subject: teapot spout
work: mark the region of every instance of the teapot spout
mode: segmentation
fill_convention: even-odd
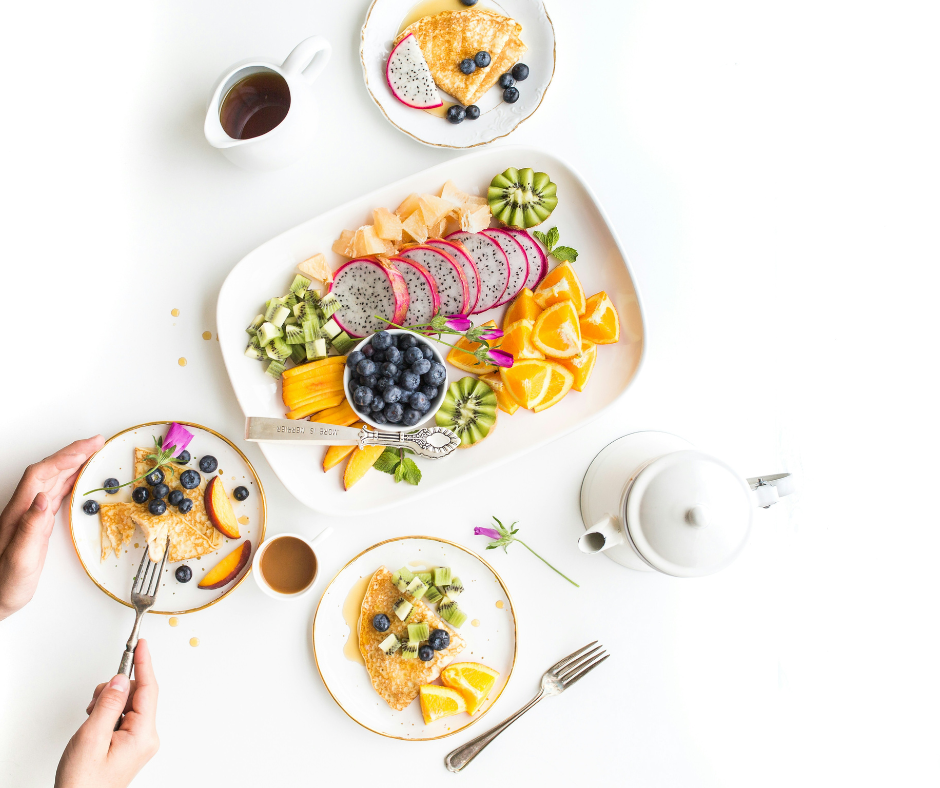
[[[610,548],[623,543],[625,539],[619,519],[607,513],[603,518],[596,523],[579,538],[578,545],[581,551],[589,554],[593,554],[604,551]]]

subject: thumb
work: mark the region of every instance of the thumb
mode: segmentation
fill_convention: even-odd
[[[128,698],[130,683],[128,677],[122,674],[117,674],[101,692],[89,717],[84,724],[94,735],[104,737],[109,743],[114,729],[124,710]]]
[[[35,497],[31,505],[21,518],[19,530],[23,538],[31,541],[36,540],[43,542],[47,541],[51,532],[51,525],[54,521],[48,512],[49,506],[48,497],[40,491]]]

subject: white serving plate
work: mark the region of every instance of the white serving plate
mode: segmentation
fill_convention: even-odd
[[[393,96],[386,81],[386,62],[403,21],[416,4],[416,0],[374,0],[366,16],[361,35],[360,56],[366,88],[386,119],[396,128],[420,142],[431,146],[464,149],[484,145],[509,134],[538,109],[552,80],[555,67],[555,37],[553,25],[542,0],[479,0],[478,9],[491,8],[513,18],[522,25],[521,38],[528,48],[522,59],[530,68],[529,78],[517,84],[521,96],[515,104],[507,104],[502,99],[502,90],[496,85],[477,102],[482,114],[476,121],[466,120],[456,126],[433,112],[406,107]],[[456,100],[439,91],[445,107]]]
[[[576,265],[587,296],[603,289],[609,294],[621,317],[621,342],[599,347],[594,372],[585,392],[572,392],[556,406],[537,414],[521,409],[511,416],[501,412],[496,429],[484,442],[440,460],[420,462],[423,478],[418,487],[393,482],[385,473],[369,473],[347,493],[342,486],[342,463],[328,473],[322,471],[323,448],[291,444],[259,443],[274,472],[296,498],[312,509],[328,515],[355,515],[371,513],[419,498],[519,457],[564,435],[594,419],[624,396],[639,367],[645,346],[643,318],[636,288],[625,256],[607,216],[582,178],[564,160],[531,147],[507,146],[475,152],[441,164],[349,202],[281,234],[251,252],[236,265],[223,284],[217,306],[217,324],[223,358],[240,407],[246,416],[284,417],[285,410],[280,395],[280,384],[264,374],[262,364],[243,356],[248,337],[244,330],[268,297],[285,292],[295,272],[293,267],[318,252],[326,254],[334,270],[345,260],[330,250],[340,231],[372,222],[372,210],[380,205],[394,209],[409,193],[437,191],[448,178],[463,190],[482,196],[493,176],[510,166],[529,167],[549,173],[558,187],[559,204],[544,227],[558,226],[562,243],[578,249],[580,257]],[[473,317],[476,324],[494,318],[500,326],[506,306]],[[448,383],[453,383],[465,374],[448,365]]]
[[[252,554],[265,539],[266,509],[263,487],[248,459],[224,437],[207,428],[180,421],[195,436],[188,448],[193,458],[188,467],[198,470],[198,458],[212,454],[220,462],[217,472],[203,476],[221,475],[237,518],[249,518],[239,524],[241,538],[236,540],[225,538],[219,550],[199,558],[166,564],[155,608],[149,612],[163,614],[185,614],[210,606],[234,591],[251,572],[251,560],[232,583],[217,589],[201,589],[197,587],[204,574],[245,540],[252,541]],[[112,598],[129,607],[133,582],[146,544],[139,528],[117,558],[111,553],[105,561],[101,562],[100,519],[98,515],[86,515],[82,510],[83,502],[89,498],[101,503],[131,502],[131,491],[144,482],[122,488],[112,496],[102,491],[85,496],[81,493],[101,486],[105,479],[112,477],[123,483],[134,479],[134,447],[153,447],[153,436],[165,435],[170,422],[154,422],[131,428],[114,436],[83,466],[73,488],[69,509],[70,528],[74,547],[87,574],[98,587]],[[175,569],[184,564],[192,569],[192,579],[186,584],[178,582],[174,575]],[[240,503],[230,496],[234,488],[241,485],[249,488],[249,497]]]
[[[411,536],[388,540],[371,547],[351,560],[334,578],[323,593],[314,618],[312,635],[315,660],[324,683],[333,698],[348,716],[371,731],[387,737],[416,741],[434,740],[452,735],[477,722],[493,706],[508,682],[514,668],[517,645],[517,627],[511,598],[500,577],[480,556],[459,545],[432,537]],[[481,709],[475,715],[459,714],[424,725],[418,699],[401,711],[394,711],[375,691],[364,666],[347,658],[343,652],[351,631],[343,614],[343,605],[357,581],[368,578],[383,565],[393,572],[404,565],[416,572],[436,566],[450,566],[466,588],[459,601],[469,618],[459,631],[467,642],[467,648],[454,658],[454,662],[480,662],[498,671],[500,675]]]

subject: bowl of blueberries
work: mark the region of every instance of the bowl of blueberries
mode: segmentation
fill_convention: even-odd
[[[351,407],[362,421],[374,427],[413,428],[432,418],[439,408],[445,396],[447,385],[447,372],[443,357],[431,340],[417,333],[401,329],[388,329],[376,333],[362,340],[348,356],[344,374],[345,391]]]

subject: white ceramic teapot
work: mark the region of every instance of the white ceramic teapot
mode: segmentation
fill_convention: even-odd
[[[629,434],[609,444],[593,460],[584,477],[581,490],[581,514],[587,532],[579,538],[579,548],[586,553],[601,552],[625,567],[643,571],[657,571],[677,577],[694,577],[715,573],[733,561],[742,549],[749,533],[754,506],[766,508],[795,489],[789,473],[744,479],[725,463],[694,448],[688,441],[668,433],[648,431]]]

